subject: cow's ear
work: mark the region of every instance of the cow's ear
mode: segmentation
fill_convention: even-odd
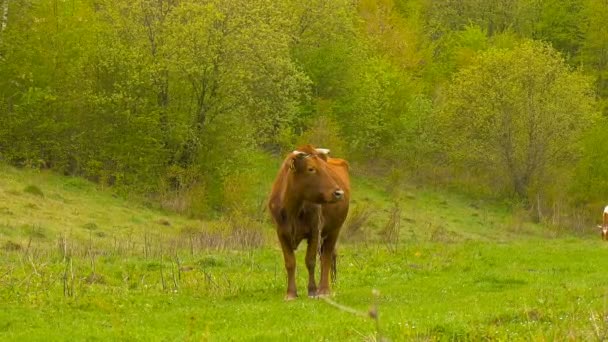
[[[302,152],[298,151],[294,151],[290,163],[290,170],[295,172],[296,171],[301,170],[306,166],[305,157],[306,159],[309,155],[309,154]]]

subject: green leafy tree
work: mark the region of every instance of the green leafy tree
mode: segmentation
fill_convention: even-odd
[[[581,21],[581,12],[583,8],[583,0],[546,0],[541,2],[541,11],[539,20],[535,23],[534,27],[533,38],[550,42],[555,48],[568,58],[575,57],[580,48],[581,40],[581,35],[579,22]]]
[[[575,177],[571,187],[572,193],[574,194],[575,204],[580,205],[586,203],[590,203],[594,204],[598,207],[604,206],[608,193],[608,144],[605,143],[606,135],[606,131],[608,128],[608,121],[605,117],[597,121],[593,128],[587,132],[583,140],[583,155],[575,170]]]
[[[532,185],[541,186],[549,183],[557,171],[573,162],[577,152],[577,142],[594,117],[594,95],[587,78],[577,71],[571,71],[557,52],[546,44],[531,41],[527,41],[512,49],[490,49],[480,54],[473,65],[457,73],[446,95],[446,99],[442,108],[444,128],[442,135],[452,157],[456,164],[469,170],[477,171],[477,175],[486,175],[491,183],[510,190],[520,197],[527,198]]]
[[[337,137],[341,136],[341,113],[338,108],[342,100],[350,96],[349,86],[353,70],[364,54],[365,49],[356,25],[357,19],[356,4],[347,0],[328,1],[324,0],[314,0],[312,1],[286,1],[282,10],[286,12],[289,22],[286,28],[292,38],[290,45],[290,53],[294,62],[309,81],[308,88],[300,99],[297,115],[292,118],[290,126],[285,124],[277,125],[277,144],[286,150],[309,137],[332,136]],[[340,154],[339,147],[343,142],[333,141],[338,144],[332,151]],[[312,139],[320,143],[329,141],[325,139]],[[333,123],[325,126],[318,124],[322,122]]]
[[[347,98],[348,102],[344,103],[342,119],[342,124],[351,144],[351,149],[355,156],[363,159],[368,158],[374,159],[383,157],[393,148],[396,141],[401,138],[401,123],[400,118],[405,108],[404,107],[410,94],[407,87],[407,81],[388,61],[378,58],[374,58],[361,65],[362,74],[351,90],[352,94]]]
[[[455,0],[437,1],[427,0],[425,4],[425,12],[427,16],[427,28],[435,39],[439,38],[444,34],[454,31],[458,31],[471,24],[479,26],[491,36],[508,30],[514,24],[517,13],[517,7],[518,1],[506,0],[495,0],[491,1],[479,0]]]
[[[64,3],[32,2],[10,2],[10,23],[2,33],[0,71],[0,123],[0,154],[7,160],[18,165],[29,165],[37,167],[52,167],[62,171],[70,172],[69,160],[73,158],[72,152],[73,136],[79,132],[72,124],[79,114],[73,111],[82,98],[73,85],[80,81],[79,68],[84,62],[82,47],[87,46],[91,38],[89,10],[78,1],[68,6]]]
[[[177,210],[193,214],[253,209],[265,194],[260,189],[261,161],[300,142],[318,142],[353,161],[381,165],[383,170],[412,171],[422,177],[444,167],[448,155],[462,180],[473,170],[479,183],[487,181],[522,196],[543,190],[543,181],[555,175],[566,181],[575,168],[579,138],[584,135],[583,158],[576,172],[586,168],[603,155],[592,148],[602,134],[587,129],[593,113],[593,89],[606,110],[608,59],[606,32],[608,9],[605,1],[587,0],[446,0],[313,0],[309,1],[233,0],[36,0],[0,0],[0,159],[21,166],[51,168],[62,173],[83,176],[101,183],[134,189],[171,202]],[[580,69],[572,72],[548,44]],[[595,88],[589,87],[583,72],[596,79]],[[586,178],[600,181],[603,170]],[[547,43],[530,43],[530,37]]]
[[[608,117],[608,24],[608,2],[604,1],[590,0],[586,2],[583,12],[585,20],[579,21],[584,38],[581,43],[579,59],[585,69],[589,70],[596,78],[596,91],[600,98],[604,115]]]

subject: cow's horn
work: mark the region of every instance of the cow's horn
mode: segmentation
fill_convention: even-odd
[[[296,150],[295,149],[292,153],[296,155],[296,156],[300,158],[306,157],[310,154],[307,154],[307,153]]]
[[[321,148],[316,148],[316,151],[321,154],[326,154],[326,155],[330,153],[330,150],[329,149]]]

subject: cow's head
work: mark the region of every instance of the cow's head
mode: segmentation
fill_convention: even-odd
[[[291,153],[289,157],[289,166],[291,177],[290,192],[297,194],[304,200],[319,204],[336,202],[342,200],[344,196],[344,192],[336,182],[327,166],[327,155],[330,151],[326,149],[316,149],[309,145],[299,148]]]
[[[608,240],[608,225],[598,225],[597,228],[601,231],[602,239],[604,240]]]

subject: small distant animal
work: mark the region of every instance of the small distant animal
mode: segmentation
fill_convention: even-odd
[[[604,209],[603,214],[603,221],[602,225],[598,225],[597,227],[599,228],[601,232],[602,240],[607,241],[608,241],[608,207],[607,205]]]
[[[278,239],[282,249],[287,276],[287,286],[286,301],[297,298],[297,292],[295,279],[296,261],[294,252],[302,240],[308,240],[305,261],[308,272],[308,293],[309,297],[330,295],[330,268],[333,276],[336,270],[336,257],[335,248],[339,233],[348,213],[350,194],[349,167],[345,159],[329,158],[329,149],[315,148],[312,144],[299,147],[285,157],[272,186],[268,206],[272,219],[276,226]],[[321,274],[318,289],[315,280],[316,253],[320,253],[320,262]]]

